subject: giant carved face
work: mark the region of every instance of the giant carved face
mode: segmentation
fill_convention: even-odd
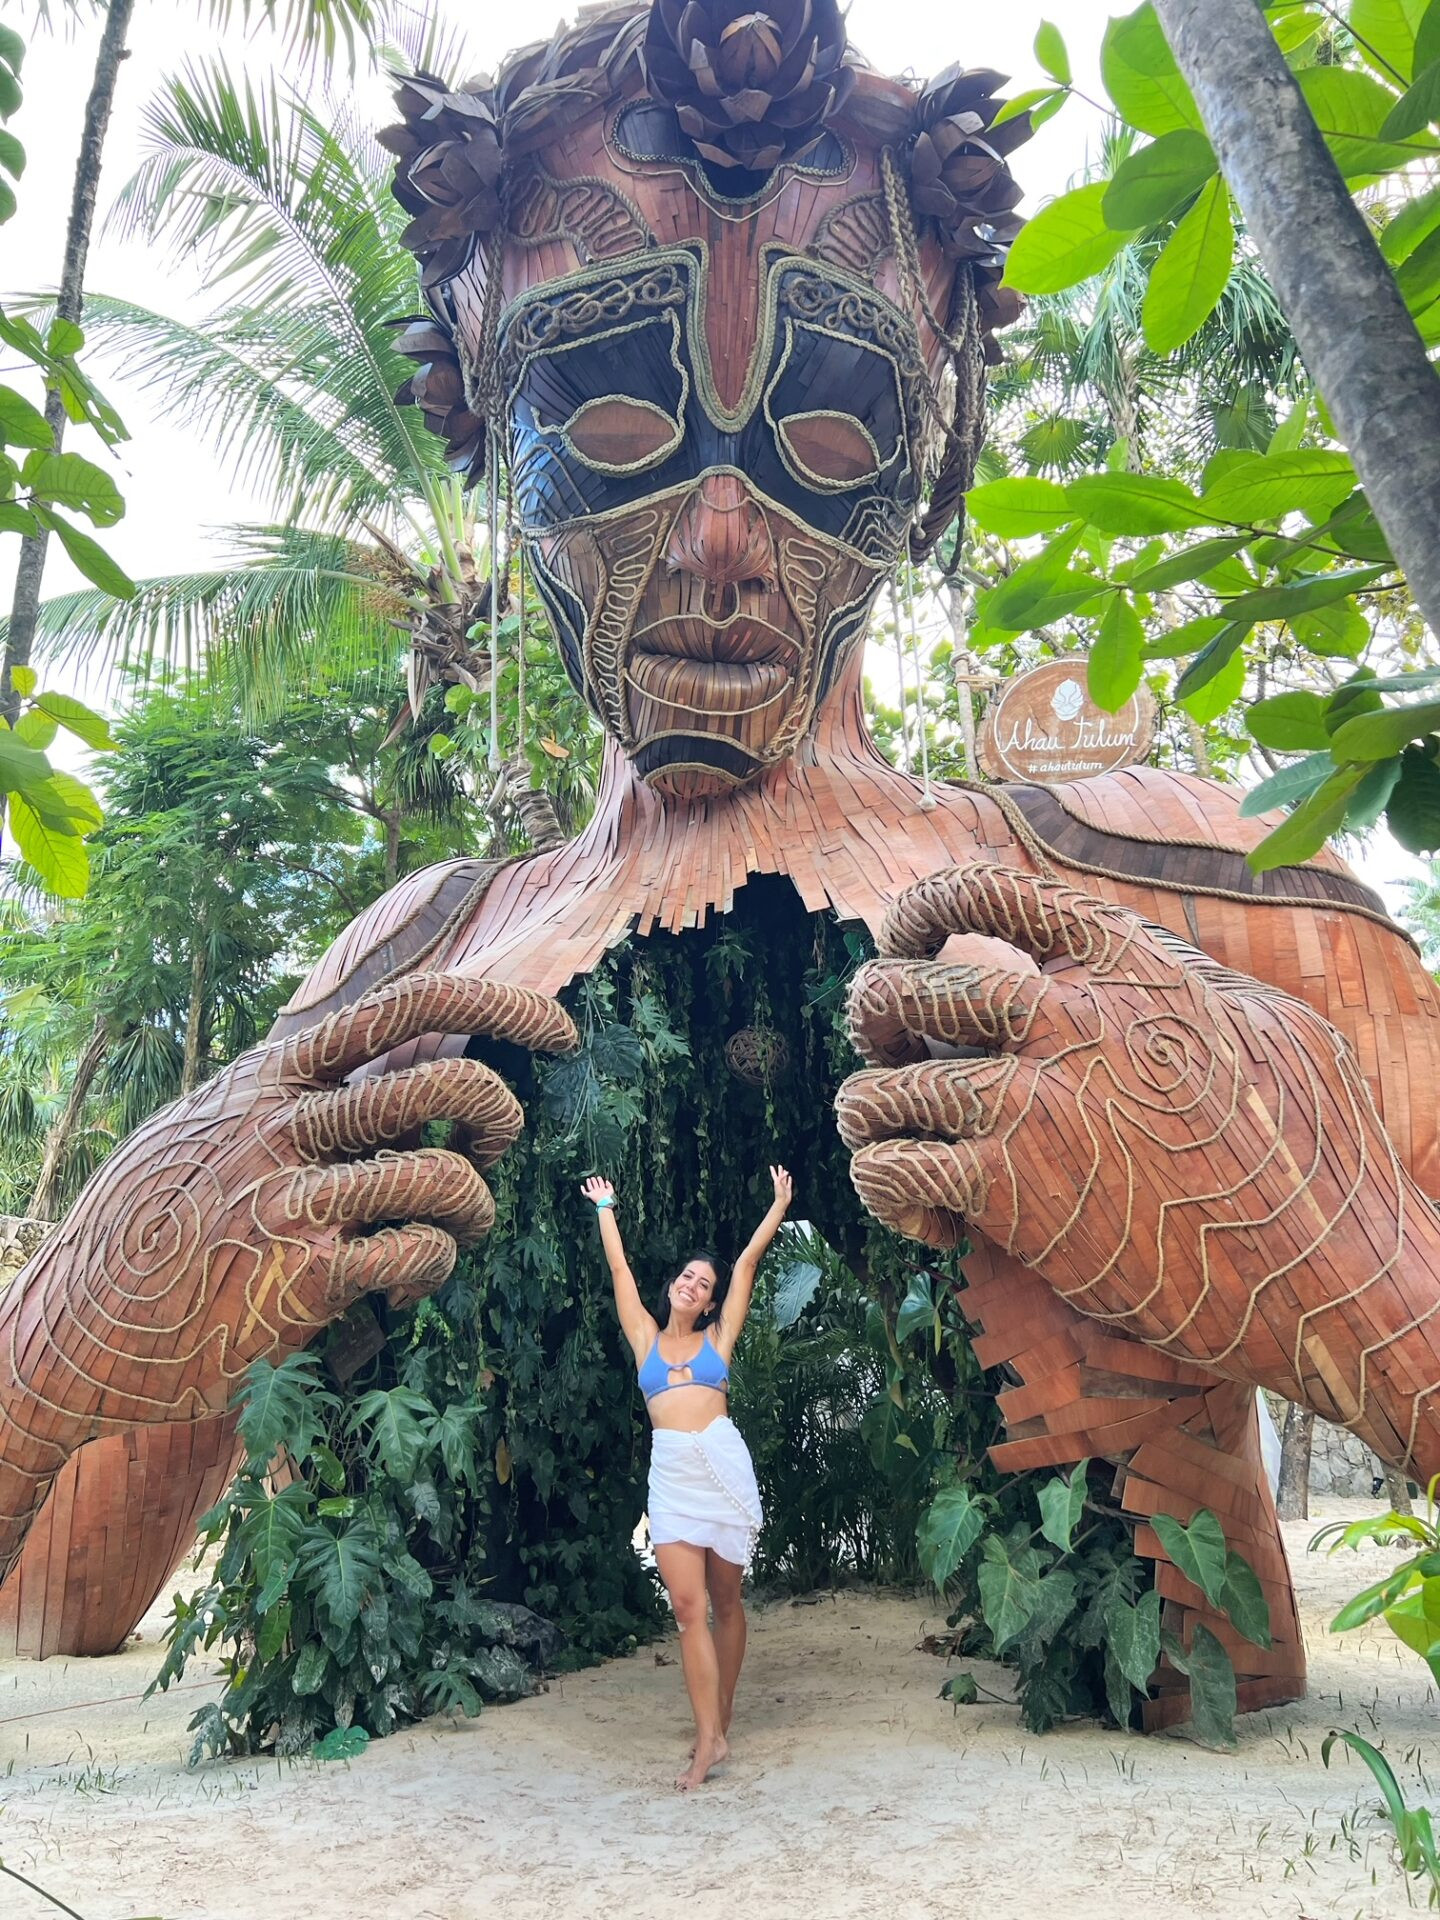
[[[415,227],[441,329],[421,322],[408,349],[423,361],[411,389],[465,464],[479,462],[485,413],[498,425],[527,553],[573,680],[647,782],[691,798],[747,782],[795,749],[924,509],[927,486],[973,455],[986,324],[1004,316],[993,294],[996,223],[1013,230],[1007,207],[966,208],[965,244],[947,246],[913,206],[916,96],[895,84],[834,67],[819,122],[783,129],[767,148],[753,118],[728,143],[664,97],[664,63],[627,58],[627,44],[663,16],[609,16],[607,57],[580,69],[596,99],[578,98],[552,46],[549,76],[522,65],[509,92],[453,94],[412,82],[406,118],[430,136],[400,158],[418,213]],[[954,91],[986,100],[997,75],[951,77],[933,150],[962,113]],[[980,164],[994,202],[1017,197],[997,154]],[[932,191],[953,197],[954,161],[939,152]],[[549,124],[535,102],[549,85],[569,110]]]

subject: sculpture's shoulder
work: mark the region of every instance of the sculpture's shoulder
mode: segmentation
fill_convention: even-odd
[[[1133,767],[1081,781],[1050,787],[1011,785],[999,790],[1049,857],[1078,871],[1196,894],[1222,895],[1277,904],[1342,906],[1384,917],[1384,904],[1329,847],[1305,863],[1256,874],[1245,858],[1285,816],[1279,812],[1241,818],[1241,791],[1208,779],[1164,769]]]
[[[422,869],[406,877],[356,917],[325,954],[280,1011],[270,1037],[280,1038],[354,1001],[361,995],[440,956],[480,913],[495,876],[512,863],[497,859],[458,858]]]

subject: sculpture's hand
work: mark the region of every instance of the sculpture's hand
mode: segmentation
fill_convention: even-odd
[[[857,1188],[869,1209],[898,1231],[937,1246],[953,1245],[967,1223],[1041,1273],[1075,1307],[1170,1352],[1307,1402],[1363,1432],[1386,1457],[1411,1456],[1421,1427],[1434,1422],[1440,1263],[1433,1208],[1404,1173],[1345,1041],[1307,1005],[1215,963],[1132,913],[1055,882],[979,864],[943,872],[909,889],[887,917],[878,958],[858,974],[849,1011],[856,1046],[875,1065],[845,1082],[836,1105]],[[933,958],[951,933],[997,936],[1032,959],[1013,968],[951,965]],[[929,1042],[983,1050],[983,1058],[932,1058]]]
[[[309,1029],[247,1053],[207,1084],[153,1117],[104,1163],[66,1220],[0,1302],[0,1460],[18,1431],[63,1449],[110,1427],[202,1417],[227,1406],[240,1373],[255,1358],[299,1347],[366,1292],[383,1288],[398,1305],[442,1284],[460,1247],[482,1237],[493,1221],[494,1204],[481,1172],[511,1144],[524,1122],[519,1103],[490,1068],[460,1057],[342,1082],[355,1070],[422,1034],[487,1034],[536,1049],[565,1050],[577,1042],[573,1024],[558,1002],[519,988],[461,976],[415,975],[364,997]],[[444,1119],[459,1123],[464,1152],[415,1147],[422,1122]]]

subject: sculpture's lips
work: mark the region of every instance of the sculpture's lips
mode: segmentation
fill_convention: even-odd
[[[752,613],[736,614],[724,620],[712,620],[695,614],[675,614],[637,624],[632,637],[632,653],[676,657],[705,662],[756,664],[780,661],[794,667],[802,651],[798,638]]]
[[[633,692],[650,701],[691,715],[699,722],[733,718],[761,710],[784,698],[794,687],[789,668],[773,663],[727,663],[636,650],[631,653],[625,675]]]

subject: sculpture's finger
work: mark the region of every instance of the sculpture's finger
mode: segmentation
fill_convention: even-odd
[[[488,1232],[494,1220],[494,1201],[485,1181],[463,1156],[445,1149],[427,1148],[409,1152],[384,1152],[368,1160],[334,1166],[302,1168],[282,1189],[270,1207],[287,1227],[306,1227],[317,1232],[333,1227],[367,1225],[382,1222],[428,1222],[445,1227],[461,1247],[472,1244]]]
[[[1059,991],[1055,984],[1033,971],[924,960],[883,959],[869,962],[857,972],[848,996],[847,1017],[851,1039],[863,1058],[876,1065],[896,1065],[928,1058],[927,1038],[950,1045],[1012,1051],[1023,1045],[1047,996]]]
[[[570,1051],[579,1039],[569,1015],[554,998],[502,982],[459,975],[416,973],[370,994],[285,1041],[277,1053],[281,1076],[336,1081],[401,1044],[427,1034],[487,1035],[539,1051]]]
[[[840,1138],[852,1153],[883,1140],[920,1136],[952,1141],[980,1137],[991,1133],[1018,1076],[1033,1082],[1036,1070],[1009,1056],[999,1059],[972,1062],[941,1060],[897,1068],[869,1069],[849,1076],[837,1092],[835,1108]]]
[[[343,1239],[336,1251],[328,1274],[327,1297],[337,1314],[365,1293],[383,1291],[395,1307],[410,1304],[440,1288],[453,1269],[458,1252],[454,1236],[437,1226],[419,1222],[402,1228],[385,1227],[368,1236]]]
[[[1139,915],[1063,883],[1000,865],[974,863],[943,870],[907,888],[886,914],[878,943],[883,956],[922,958],[934,955],[953,934],[976,933],[1003,940],[1043,964],[1067,961],[1083,963],[1094,976],[1155,985],[1176,985],[1183,977],[1184,967],[1161,947]]]
[[[851,1176],[862,1203],[877,1219],[897,1233],[936,1248],[951,1248],[965,1235],[967,1223],[982,1220],[991,1179],[980,1148],[975,1143],[895,1139],[880,1142],[857,1151],[851,1162]]]
[[[367,1151],[410,1135],[426,1121],[451,1120],[464,1126],[465,1155],[481,1168],[492,1163],[513,1143],[524,1125],[521,1105],[503,1081],[482,1062],[453,1057],[362,1079],[338,1090],[306,1094],[297,1099],[288,1125],[296,1148],[307,1160],[320,1160],[330,1153]]]

